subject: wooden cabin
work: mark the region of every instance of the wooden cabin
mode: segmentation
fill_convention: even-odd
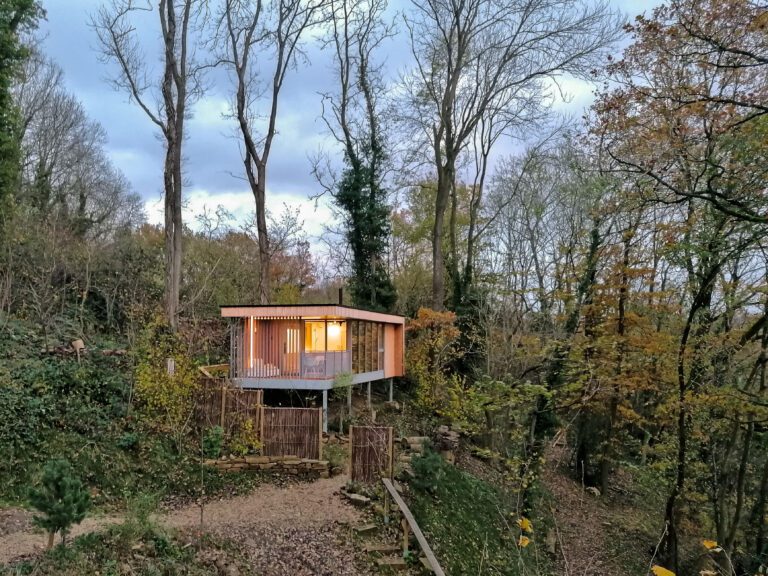
[[[231,318],[231,335],[230,378],[234,384],[245,388],[315,390],[323,392],[323,406],[327,412],[327,391],[342,382],[350,384],[369,383],[377,381],[389,379],[391,400],[392,378],[404,375],[404,317],[332,304],[322,305],[279,305],[221,306],[222,317]],[[340,375],[349,375],[343,378],[336,378]]]

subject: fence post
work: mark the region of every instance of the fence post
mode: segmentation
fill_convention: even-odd
[[[259,435],[259,439],[262,444],[262,451],[263,453],[266,447],[264,435],[265,420],[264,413],[264,408],[263,404],[259,404],[259,416],[260,426]]]
[[[354,432],[355,426],[350,425],[349,430],[349,476],[351,480],[353,476],[354,454],[355,451],[354,444],[355,437]]]
[[[326,416],[326,412],[324,411],[320,414],[319,421],[318,449],[318,460],[322,460],[323,433],[324,423]],[[323,398],[327,399],[327,391],[324,391],[325,397]]]
[[[393,478],[393,464],[394,460],[393,441],[393,428],[388,426],[388,476],[391,481]]]

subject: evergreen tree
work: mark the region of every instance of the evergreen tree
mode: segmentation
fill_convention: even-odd
[[[65,460],[52,460],[47,462],[44,468],[40,486],[30,491],[30,502],[41,514],[34,517],[35,524],[45,529],[48,534],[48,547],[52,548],[55,534],[60,531],[63,540],[73,524],[80,523],[84,518],[90,506],[90,495],[80,480],[75,474],[70,463]]]
[[[353,274],[350,282],[354,304],[375,310],[388,311],[394,305],[397,295],[382,256],[386,253],[388,239],[390,234],[389,211],[386,201],[386,192],[380,184],[377,169],[382,160],[383,152],[376,142],[369,154],[371,158],[366,162],[359,158],[348,160],[349,167],[345,171],[335,198],[336,202],[343,210],[346,217],[346,237],[352,250],[353,260],[352,264]]]

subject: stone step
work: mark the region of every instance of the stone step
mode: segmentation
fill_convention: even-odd
[[[399,546],[395,546],[387,544],[377,543],[369,543],[364,546],[363,550],[368,553],[374,553],[389,554],[398,553],[400,550]]]
[[[381,558],[376,560],[376,564],[381,568],[387,568],[393,570],[405,570],[408,566],[406,562],[402,557],[391,556],[389,557]]]
[[[365,524],[367,525],[357,526],[352,529],[358,534],[362,536],[371,535],[378,531],[378,526],[375,524]]]

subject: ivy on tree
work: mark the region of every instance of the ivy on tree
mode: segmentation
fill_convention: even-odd
[[[47,462],[44,468],[40,486],[32,489],[30,493],[30,504],[42,514],[33,516],[35,524],[46,530],[48,534],[48,548],[52,548],[56,532],[60,532],[64,540],[72,525],[80,523],[84,518],[90,506],[90,496],[87,490],[75,473],[70,463],[66,460],[52,460]]]

